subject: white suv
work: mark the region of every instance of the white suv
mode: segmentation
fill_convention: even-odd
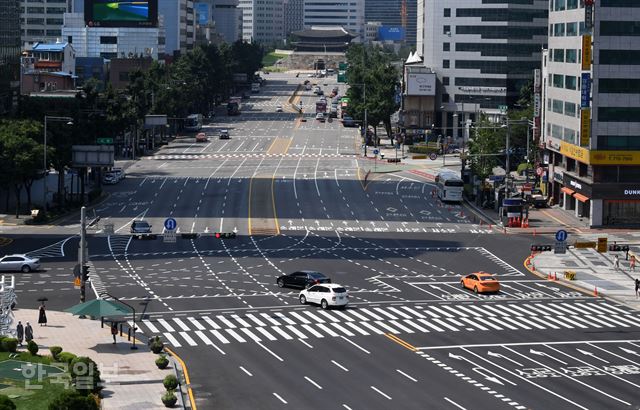
[[[339,284],[327,283],[317,284],[301,291],[299,295],[299,300],[301,304],[312,303],[319,304],[323,309],[327,309],[332,306],[344,307],[348,304],[349,296],[345,287]]]

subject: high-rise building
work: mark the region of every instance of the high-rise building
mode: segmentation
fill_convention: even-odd
[[[196,11],[196,24],[201,32],[206,28],[210,42],[215,42],[213,37],[219,37],[223,42],[232,43],[240,39],[241,31],[241,19],[242,13],[238,6],[238,0],[200,0],[194,4]]]
[[[517,101],[521,87],[532,79],[534,69],[539,68],[541,51],[547,40],[547,21],[549,0],[509,1],[459,0],[424,0],[424,11],[416,13],[420,16],[424,15],[422,49],[418,49],[424,60],[424,65],[433,69],[437,76],[439,85],[436,98],[436,107],[443,107],[436,117],[436,128],[441,128],[444,135],[462,135],[462,129],[455,126],[459,123],[465,124],[468,119],[473,120],[480,111],[496,117],[502,114]]]
[[[193,49],[195,42],[195,21],[194,2],[191,0],[158,0],[158,14],[164,16],[164,25],[166,38],[165,51],[166,55],[171,55],[177,52],[184,53],[189,50]]]
[[[549,19],[549,47],[543,58],[543,67],[540,81],[542,92],[541,104],[542,142],[545,148],[544,161],[548,166],[548,191],[554,202],[592,226],[622,227],[640,224],[640,41],[637,28],[640,17],[640,2],[607,0],[594,1],[556,0],[550,2]]]
[[[23,47],[28,48],[35,43],[40,42],[44,42],[55,43],[61,36],[61,30],[63,23],[63,14],[71,11],[71,3],[66,0],[21,0],[20,3],[21,12],[22,36]]]
[[[0,0],[0,115],[10,110],[13,104],[13,98],[14,94],[19,88],[19,74],[21,46],[20,11],[18,0]]]
[[[383,27],[404,28],[404,40],[406,44],[415,47],[416,41],[417,9],[417,0],[365,0],[365,22],[380,22]]]
[[[363,41],[365,37],[365,17],[364,19],[365,0],[350,0],[343,2],[337,2],[334,0],[304,0],[304,8],[303,13],[304,17],[303,24],[305,28],[310,28],[313,26],[339,26],[360,36],[360,41]]]
[[[239,7],[242,11],[242,39],[246,41],[267,44],[278,43],[284,40],[284,23],[283,0],[240,0]]]
[[[303,10],[304,10],[303,6],[304,4],[303,0],[284,0],[283,6],[284,20],[284,34],[285,38],[288,37],[291,32],[298,31],[303,29]]]

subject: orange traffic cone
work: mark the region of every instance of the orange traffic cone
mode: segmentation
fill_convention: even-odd
[[[594,287],[594,297],[598,297],[598,292],[597,287]]]

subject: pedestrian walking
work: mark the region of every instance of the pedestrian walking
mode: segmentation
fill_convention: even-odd
[[[630,263],[629,266],[630,270],[635,271],[636,261],[636,257],[635,255],[631,255],[630,259]]]
[[[24,330],[25,334],[25,340],[27,343],[33,340],[33,331],[32,327],[29,322],[26,322],[26,326]]]
[[[39,315],[38,322],[40,325],[41,326],[46,326],[47,324],[46,309],[44,303],[45,302],[42,302],[39,308]]]
[[[635,281],[635,289],[636,297],[638,298],[640,295],[640,279],[636,278]]]
[[[24,327],[21,322],[22,321],[19,321],[16,328],[16,335],[20,346],[24,345],[23,344],[24,334]]]
[[[613,266],[614,264],[614,269],[619,270],[620,266],[619,268],[619,259],[618,255],[615,255],[614,257],[614,261]]]
[[[111,332],[113,339],[113,344],[116,344],[116,336],[118,332],[117,324],[114,321],[111,326]]]

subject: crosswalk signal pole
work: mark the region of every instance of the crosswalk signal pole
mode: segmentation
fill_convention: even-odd
[[[81,303],[85,302],[86,298],[86,280],[85,267],[87,262],[86,257],[86,208],[83,206],[81,209],[81,226],[80,241],[79,250],[80,254],[79,261],[81,273],[80,300]]]

